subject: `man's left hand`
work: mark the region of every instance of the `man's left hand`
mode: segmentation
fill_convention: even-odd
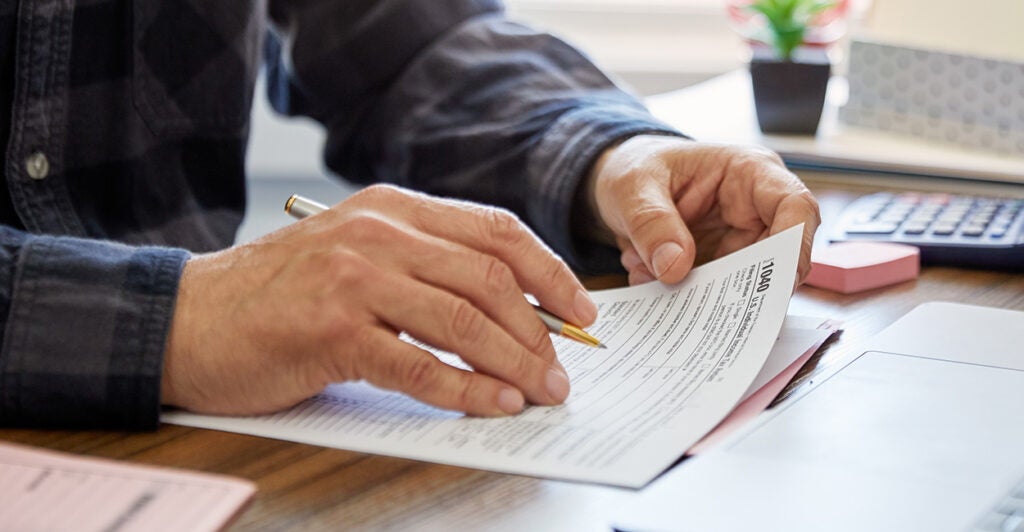
[[[629,139],[603,153],[592,170],[585,191],[592,214],[596,214],[608,239],[613,238],[621,251],[621,262],[628,272],[630,285],[657,279],[666,283],[679,282],[695,265],[722,256],[800,223],[804,224],[802,249],[798,269],[799,280],[804,279],[809,271],[811,247],[820,218],[817,202],[802,182],[786,168],[778,154],[761,148],[700,143],[674,137],[641,135]]]

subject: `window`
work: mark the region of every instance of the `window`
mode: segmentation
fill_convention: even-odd
[[[675,89],[695,83],[741,66],[746,48],[729,26],[722,0],[505,0],[512,17],[552,32],[580,47],[600,65],[638,92],[645,95]]]

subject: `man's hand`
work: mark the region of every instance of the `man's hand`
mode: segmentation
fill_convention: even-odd
[[[816,200],[798,178],[786,169],[777,154],[759,148],[703,144],[673,137],[641,135],[630,139],[606,151],[592,169],[585,192],[591,211],[611,234],[622,253],[621,260],[629,275],[630,285],[657,279],[667,283],[678,283],[698,263],[717,258],[800,223],[805,223],[798,274],[801,281],[809,272],[811,246],[820,218]]]
[[[191,259],[185,266],[165,359],[162,402],[199,412],[225,414],[257,414],[288,407],[321,391],[329,383],[363,379],[378,386],[399,391],[435,406],[486,416],[518,413],[526,402],[549,405],[563,402],[570,391],[568,379],[556,356],[547,330],[523,295],[532,293],[544,307],[582,326],[593,323],[597,310],[571,271],[510,213],[478,205],[439,199],[386,186],[374,186],[327,210],[249,244]],[[453,369],[422,349],[398,339],[400,331],[458,355],[476,371]]]

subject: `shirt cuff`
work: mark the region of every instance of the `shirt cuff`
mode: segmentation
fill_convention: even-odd
[[[653,118],[645,110],[627,105],[615,106],[601,106],[579,109],[565,114],[550,128],[541,145],[534,153],[530,162],[531,175],[537,180],[532,187],[539,192],[530,206],[529,214],[541,236],[575,271],[586,274],[602,274],[622,271],[618,250],[606,245],[578,238],[573,234],[571,219],[577,192],[597,158],[608,148],[626,138],[642,134],[656,134],[686,137],[673,128]]]
[[[18,253],[11,300],[0,360],[0,419],[4,425],[69,428],[73,427],[151,429],[159,425],[160,389],[165,344],[172,318],[181,271],[190,253],[177,248],[131,247],[111,242],[44,236],[30,238]]]

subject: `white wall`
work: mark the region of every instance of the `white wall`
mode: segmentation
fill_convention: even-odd
[[[579,46],[600,65],[643,96],[688,86],[738,67],[746,60],[747,47],[729,26],[723,0],[506,0],[512,17],[552,32]]]

